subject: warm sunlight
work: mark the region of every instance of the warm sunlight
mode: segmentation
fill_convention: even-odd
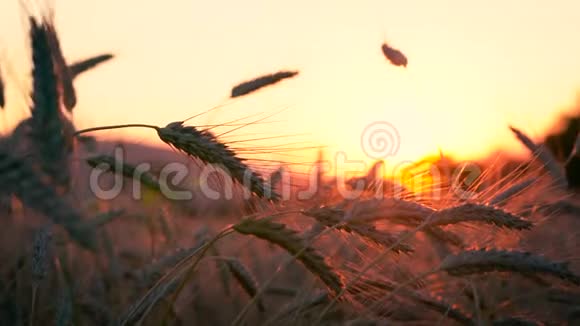
[[[580,82],[580,43],[575,41],[580,25],[580,4],[574,0],[551,4],[539,1],[436,2],[428,1],[366,1],[360,2],[324,1],[292,1],[281,5],[266,1],[223,1],[203,2],[180,0],[171,3],[105,0],[98,2],[82,1],[55,1],[57,27],[66,56],[70,61],[111,50],[118,58],[78,80],[79,106],[74,118],[80,127],[88,127],[121,122],[164,123],[182,119],[227,101],[230,87],[241,81],[284,68],[300,70],[300,75],[285,83],[233,102],[221,109],[193,120],[194,125],[222,123],[261,113],[245,122],[274,114],[266,123],[259,124],[261,137],[287,135],[287,139],[275,138],[262,144],[282,144],[303,142],[291,135],[307,135],[308,143],[304,147],[327,146],[329,153],[346,152],[349,159],[371,161],[361,149],[360,138],[366,126],[378,120],[391,123],[400,135],[399,151],[389,161],[414,160],[440,150],[459,158],[482,157],[497,147],[520,149],[506,127],[511,123],[523,126],[534,136],[542,135],[574,101]],[[0,4],[0,54],[11,65],[6,69],[9,78],[19,82],[8,90],[19,95],[11,104],[23,115],[27,92],[26,79],[14,73],[28,67],[23,40],[25,18],[16,1],[5,1]],[[391,66],[384,58],[380,46],[384,40],[403,51],[410,60],[407,68]],[[155,136],[145,130],[104,131],[100,136],[114,138],[122,135],[141,142],[156,143]],[[313,161],[314,151],[294,151],[290,155],[273,157],[285,161]],[[7,111],[3,123],[7,128],[15,123],[18,113]],[[238,132],[240,138],[255,133],[255,128],[249,127]]]

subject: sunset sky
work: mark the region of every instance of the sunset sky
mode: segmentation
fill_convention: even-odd
[[[533,136],[540,136],[556,121],[559,115],[574,105],[580,85],[580,2],[572,0],[555,2],[526,0],[500,1],[333,1],[292,0],[201,1],[193,0],[150,1],[121,0],[57,0],[54,4],[56,11],[56,24],[68,62],[109,51],[117,55],[116,59],[80,77],[76,83],[79,101],[74,117],[78,127],[135,122],[161,125],[187,117],[226,102],[232,86],[247,79],[282,69],[298,69],[301,73],[296,78],[241,99],[192,121],[194,125],[221,123],[250,115],[255,119],[273,114],[271,123],[255,125],[236,132],[238,139],[285,135],[289,137],[260,142],[267,145],[309,141],[296,146],[328,146],[328,154],[344,151],[349,158],[370,161],[361,148],[360,138],[365,126],[377,121],[388,121],[400,134],[400,148],[393,160],[412,160],[441,150],[461,159],[481,157],[494,148],[521,149],[507,129],[508,123],[518,126]],[[5,78],[9,84],[8,111],[2,114],[2,127],[8,129],[26,113],[25,103],[28,86],[29,65],[24,15],[17,0],[2,0],[0,4],[0,53]],[[409,59],[408,68],[393,67],[386,61],[379,48],[384,40],[403,51]],[[160,144],[150,130],[103,131],[99,136],[113,138],[120,136],[144,143]],[[277,158],[293,161],[313,161],[312,152],[300,151]]]

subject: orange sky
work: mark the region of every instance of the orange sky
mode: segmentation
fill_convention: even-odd
[[[57,26],[65,56],[71,61],[110,50],[118,56],[115,60],[79,78],[76,84],[79,98],[74,120],[80,128],[107,124],[136,122],[163,125],[225,102],[232,85],[249,78],[283,69],[297,69],[302,72],[297,78],[239,100],[224,108],[193,120],[194,124],[219,123],[259,113],[263,116],[284,110],[270,119],[278,123],[256,125],[239,132],[239,138],[302,134],[307,135],[270,140],[271,144],[308,140],[304,146],[327,145],[329,154],[343,150],[349,159],[370,160],[361,149],[360,136],[365,126],[375,121],[389,121],[400,133],[400,150],[392,161],[414,159],[442,150],[460,158],[478,157],[499,146],[521,150],[506,127],[510,123],[524,129],[532,136],[540,136],[556,119],[558,114],[572,105],[580,85],[580,2],[571,0],[554,2],[526,0],[498,1],[350,1],[272,0],[214,1],[59,0],[55,2]],[[24,104],[29,71],[23,15],[16,0],[2,0],[0,4],[0,53],[9,87],[9,109],[1,118],[6,129],[26,112]],[[393,67],[387,63],[379,49],[385,39],[409,57],[408,69]],[[113,137],[120,135],[142,142],[155,142],[155,135],[149,131],[104,131],[100,136]],[[292,153],[303,157],[284,156],[283,160],[313,160],[311,153]]]

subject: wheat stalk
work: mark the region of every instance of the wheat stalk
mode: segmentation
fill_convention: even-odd
[[[155,305],[164,298],[175,291],[179,286],[179,276],[174,278],[171,278],[155,286],[155,291],[150,291],[142,298],[131,306],[129,308],[127,312],[120,316],[114,325],[131,325],[140,324],[140,322]]]
[[[169,302],[167,315],[169,315],[170,310],[185,285],[191,278],[199,261],[203,258],[205,254],[216,242],[232,233],[231,228],[226,228],[209,241],[201,240],[202,243],[189,250],[185,254],[179,253],[174,256],[169,256],[161,263],[157,263],[151,270],[155,273],[159,272],[159,268],[171,267],[171,270],[163,275],[148,292],[130,307],[118,320],[117,324],[122,325],[133,324],[144,318],[147,314],[157,302],[169,294],[174,293]]]
[[[59,38],[53,23],[49,21],[45,21],[44,25],[47,34],[52,56],[53,63],[55,68],[55,74],[57,75],[58,85],[62,101],[66,109],[70,112],[75,106],[77,102],[76,94],[66,61],[62,52]]]
[[[483,249],[479,250],[474,250],[464,251],[454,255],[450,255],[443,260],[439,268],[440,270],[445,271],[449,274],[455,276],[461,276],[484,273],[494,271],[509,271],[519,273],[524,275],[547,274],[572,283],[576,285],[580,285],[580,277],[569,270],[567,262],[553,262],[543,257],[532,254],[528,252],[509,251],[490,249],[491,250]]]
[[[566,189],[568,186],[564,171],[562,166],[558,163],[556,159],[553,155],[543,144],[539,145],[535,144],[527,135],[520,130],[514,127],[510,127],[511,130],[522,144],[533,154],[531,155],[537,155],[540,160],[543,164],[546,169],[552,176],[556,184],[563,189]]]
[[[315,249],[306,245],[304,240],[298,236],[297,232],[288,228],[283,224],[273,222],[268,219],[262,219],[248,218],[233,226],[234,230],[242,234],[253,235],[281,247],[303,264],[309,271],[315,275],[331,290],[335,293],[341,292],[342,284],[341,279],[319,254]]]
[[[273,191],[266,183],[260,175],[250,169],[236,153],[225,144],[221,142],[210,132],[204,130],[200,131],[191,126],[185,126],[180,122],[175,122],[167,125],[166,127],[157,129],[158,136],[163,141],[192,157],[198,158],[204,162],[210,164],[218,165],[231,175],[232,178],[243,185],[258,197],[270,199],[276,201],[279,199],[279,195]]]
[[[66,142],[59,104],[58,91],[58,82],[54,66],[50,32],[46,24],[40,24],[31,16],[30,21],[30,34],[32,51],[33,73],[33,86],[32,99],[33,105],[31,109],[32,116],[30,121],[32,125],[31,135],[40,156],[43,170],[59,185],[66,186],[69,180]]]
[[[233,87],[231,91],[231,98],[239,97],[256,91],[260,89],[277,83],[284,79],[292,78],[298,74],[298,71],[280,71],[275,73],[261,76],[241,83]]]
[[[434,214],[436,210],[416,202],[392,198],[385,198],[380,200],[375,199],[359,201],[354,204],[350,212],[344,217],[351,223],[366,223],[379,221],[385,219],[389,221],[407,226],[415,227],[427,219],[430,215]],[[421,230],[434,239],[451,244],[458,247],[463,247],[463,242],[460,237],[448,231],[446,231],[436,226],[426,227]]]
[[[171,122],[165,127],[158,127],[153,125],[141,124],[128,124],[90,128],[78,131],[73,135],[77,136],[92,131],[116,129],[132,127],[148,128],[156,130],[159,137],[162,141],[186,154],[191,157],[199,159],[205,163],[216,165],[256,196],[274,201],[278,201],[280,196],[275,192],[271,188],[258,173],[254,172],[249,166],[245,164],[243,159],[237,156],[235,152],[224,143],[220,142],[209,130],[199,130],[192,126],[184,126],[183,121]]]
[[[319,208],[314,208],[304,211],[304,215],[314,217],[318,222],[327,227],[347,232],[356,234],[363,238],[386,248],[390,248],[395,252],[403,252],[408,253],[414,250],[408,245],[403,243],[394,245],[397,241],[397,237],[387,233],[378,230],[372,225],[360,223],[354,223],[350,220],[343,222],[344,218],[344,214],[342,210],[328,207],[321,207]]]

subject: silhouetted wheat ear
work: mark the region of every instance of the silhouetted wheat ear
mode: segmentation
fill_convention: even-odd
[[[396,66],[402,66],[406,67],[408,63],[408,61],[405,55],[400,51],[392,47],[388,44],[384,43],[381,48],[384,55],[390,62],[392,64]]]
[[[434,209],[416,202],[391,198],[386,198],[379,200],[373,199],[360,201],[355,203],[348,215],[348,222],[357,224],[364,223],[370,223],[382,220],[387,220],[393,223],[414,227],[418,226],[426,219],[436,211]],[[435,240],[444,242],[462,248],[464,244],[461,238],[455,234],[435,226],[422,228],[422,231]]]
[[[242,234],[253,235],[259,238],[281,247],[303,264],[311,273],[315,275],[331,290],[336,293],[340,292],[343,284],[340,277],[334,271],[317,252],[314,248],[308,246],[303,239],[299,237],[296,231],[288,228],[283,224],[273,222],[267,219],[260,219],[248,218],[233,226],[233,229]]]
[[[229,148],[226,144],[222,143],[209,131],[201,131],[192,126],[183,126],[182,122],[173,122],[162,128],[157,129],[158,136],[164,142],[174,147],[192,157],[197,158],[207,164],[214,164],[221,168],[235,180],[257,196],[263,198],[275,201],[279,200],[279,195],[273,191],[266,191],[269,187],[261,176],[244,163],[242,158],[237,157],[234,151]]]
[[[0,70],[0,109],[3,109],[6,103],[5,102],[5,88],[3,79],[2,74],[2,69],[1,69]],[[0,67],[1,68],[1,66]]]
[[[98,168],[118,174],[130,179],[136,179],[147,187],[153,190],[160,191],[161,188],[159,183],[155,176],[144,170],[138,170],[138,168],[130,164],[119,161],[114,157],[107,155],[96,155],[87,159],[86,161],[92,168]]]
[[[44,25],[47,32],[50,47],[57,77],[59,93],[65,107],[70,113],[77,103],[76,94],[66,61],[62,52],[58,35],[53,23],[46,21]]]
[[[80,61],[74,63],[68,66],[69,74],[73,80],[81,74],[96,67],[101,64],[115,57],[111,54],[103,54]]]
[[[564,169],[557,161],[551,152],[542,144],[538,145],[533,142],[527,135],[520,130],[514,127],[510,127],[511,130],[522,144],[533,154],[531,155],[537,155],[539,159],[542,163],[546,169],[551,175],[558,186],[564,189],[568,187],[567,178],[566,180]]]
[[[429,217],[427,221],[427,226],[440,225],[444,225],[455,224],[463,222],[480,222],[494,225],[498,227],[520,230],[530,229],[533,225],[532,223],[518,216],[505,211],[501,209],[490,206],[478,204],[467,203],[462,205],[441,210],[436,212]]]
[[[58,84],[55,71],[49,33],[46,25],[39,24],[35,19],[30,17],[30,34],[33,60],[33,84],[31,116],[31,137],[39,155],[42,170],[50,176],[57,185],[67,186],[69,182],[69,176],[67,154],[66,138],[59,106],[58,91]]]
[[[348,233],[353,233],[369,241],[386,248],[390,248],[395,252],[403,252],[408,253],[414,251],[408,244],[398,243],[397,237],[385,232],[377,230],[373,225],[362,223],[353,223],[352,220],[344,221],[344,213],[339,209],[328,207],[321,207],[319,208],[314,208],[304,211],[305,215],[315,218],[320,223],[327,227],[334,227],[338,230],[344,231]]]
[[[275,73],[261,76],[251,80],[243,82],[233,87],[231,91],[231,98],[239,97],[256,91],[263,88],[277,83],[285,79],[291,78],[298,75],[299,71],[280,71]]]
[[[254,276],[250,271],[239,259],[233,258],[222,257],[219,259],[223,260],[229,271],[244,290],[250,297],[254,297],[257,292],[259,287],[257,282]],[[258,309],[262,312],[266,310],[261,299],[257,299],[257,305]]]
[[[13,194],[26,206],[48,217],[55,223],[63,226],[68,232],[71,237],[80,244],[89,249],[94,249],[96,244],[95,234],[91,228],[82,227],[80,215],[76,211],[63,201],[51,186],[46,184],[27,162],[16,158],[6,151],[0,148],[0,192],[7,194]]]
[[[509,271],[523,274],[524,275],[544,274],[553,276],[572,283],[576,285],[580,285],[580,277],[568,269],[568,262],[553,262],[543,257],[532,254],[528,252],[509,251],[490,249],[480,249],[461,252],[455,255],[450,255],[444,259],[439,268],[453,276],[460,276],[484,273],[494,271]]]

